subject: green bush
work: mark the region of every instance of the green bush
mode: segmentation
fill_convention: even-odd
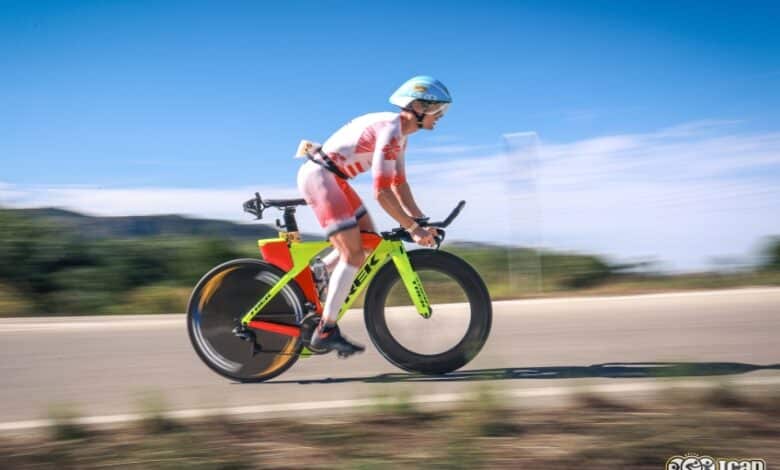
[[[571,254],[563,254],[543,253],[541,256],[543,277],[554,280],[561,287],[569,289],[577,289],[589,287],[602,283],[612,275],[612,269],[605,261],[595,256]]]
[[[0,313],[21,314],[37,311],[49,313],[98,313],[121,310],[123,305],[140,307],[145,311],[158,312],[183,311],[186,298],[182,290],[165,287],[142,289],[151,286],[174,286],[191,288],[202,275],[214,266],[227,260],[248,255],[246,248],[236,249],[232,240],[211,238],[185,237],[158,237],[88,240],[73,232],[46,222],[0,209],[0,281],[5,287],[0,293]]]
[[[764,259],[763,268],[774,271],[780,271],[780,237],[772,237],[766,245],[764,252]]]
[[[0,284],[0,316],[12,316],[29,314],[34,312],[34,305],[20,293],[9,286]]]
[[[201,276],[216,265],[234,258],[259,257],[256,244],[247,240],[194,236],[150,236],[119,239],[101,238],[80,234],[72,226],[0,209],[0,314],[107,313],[147,313],[180,312],[184,309],[189,291]],[[596,287],[606,282],[623,284],[626,289],[649,288],[657,289],[777,284],[780,271],[780,237],[773,237],[766,245],[761,270],[746,274],[709,275],[692,278],[681,276],[658,276],[644,277],[627,274],[598,256],[469,243],[449,243],[444,248],[463,258],[481,274],[494,300],[553,292]],[[429,275],[424,279],[431,295],[439,301],[463,301],[460,297],[448,296],[450,285]],[[409,302],[402,286],[398,290],[403,303]]]
[[[186,305],[191,291],[191,287],[180,287],[161,285],[153,285],[138,288],[127,294],[114,305],[107,309],[105,313],[140,314],[183,313],[186,309]]]
[[[538,289],[540,281],[543,281],[543,290],[548,291],[587,288],[603,282],[613,275],[613,270],[605,260],[597,256],[565,253],[541,252],[525,248],[513,248],[497,246],[461,245],[447,246],[447,249],[467,260],[478,271],[490,288],[492,295],[500,297],[502,293],[513,294],[532,293]],[[515,288],[519,288],[524,292],[511,292],[509,285],[511,275]]]

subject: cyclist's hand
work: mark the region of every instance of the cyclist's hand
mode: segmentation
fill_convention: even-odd
[[[411,233],[412,238],[414,242],[421,246],[426,247],[431,247],[435,245],[435,241],[433,237],[429,231],[424,228],[418,227]]]
[[[435,237],[439,235],[439,230],[435,227],[427,226],[429,227],[424,227],[431,235],[431,236]]]

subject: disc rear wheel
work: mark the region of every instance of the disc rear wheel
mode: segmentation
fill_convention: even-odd
[[[228,262],[214,268],[199,281],[189,301],[187,317],[190,340],[199,357],[213,370],[222,376],[244,382],[254,382],[267,380],[280,374],[292,366],[299,356],[302,346],[299,338],[262,330],[242,329],[240,320],[284,275],[283,271],[260,260],[241,259]],[[254,319],[298,327],[305,313],[305,297],[296,283],[292,280],[262,310]]]

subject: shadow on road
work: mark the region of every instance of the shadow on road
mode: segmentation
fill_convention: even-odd
[[[564,379],[587,378],[652,378],[714,376],[741,374],[762,370],[780,370],[780,364],[762,366],[742,363],[718,362],[699,363],[695,362],[679,362],[675,363],[609,363],[584,366],[534,367],[484,369],[460,371],[438,376],[431,376],[407,373],[382,374],[369,377],[351,377],[310,380],[290,380],[272,381],[267,384],[285,384],[294,383],[301,384],[320,384],[358,382],[371,383],[418,382],[448,382],[519,379]]]

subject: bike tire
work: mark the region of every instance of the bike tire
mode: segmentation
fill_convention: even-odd
[[[389,292],[400,282],[400,288],[405,290],[399,274],[393,262],[386,263],[379,271],[366,292],[364,312],[365,323],[370,337],[377,350],[389,361],[404,370],[432,375],[443,374],[459,369],[472,360],[484,346],[490,331],[492,320],[492,305],[488,291],[481,277],[467,262],[452,254],[436,250],[421,249],[408,252],[411,265],[418,274],[431,271],[448,278],[452,281],[452,289],[461,289],[466,301],[458,304],[460,309],[467,309],[468,325],[462,338],[453,345],[442,352],[431,354],[413,350],[398,339],[388,325],[389,311],[387,304]],[[424,319],[411,307],[407,307],[403,321],[412,324],[420,325],[429,319]],[[428,292],[432,307],[432,318],[441,318],[445,309],[438,309],[434,298]],[[421,274],[424,289],[426,283]]]
[[[277,376],[291,367],[297,360],[302,348],[300,338],[289,337],[266,331],[255,331],[255,346],[249,341],[243,340],[233,333],[233,329],[240,324],[241,319],[285,273],[281,269],[257,259],[236,259],[219,265],[204,275],[195,287],[188,303],[187,322],[190,341],[201,360],[213,371],[224,377],[242,382],[262,382]],[[299,325],[305,314],[305,296],[295,281],[290,281],[255,318],[292,325]]]

